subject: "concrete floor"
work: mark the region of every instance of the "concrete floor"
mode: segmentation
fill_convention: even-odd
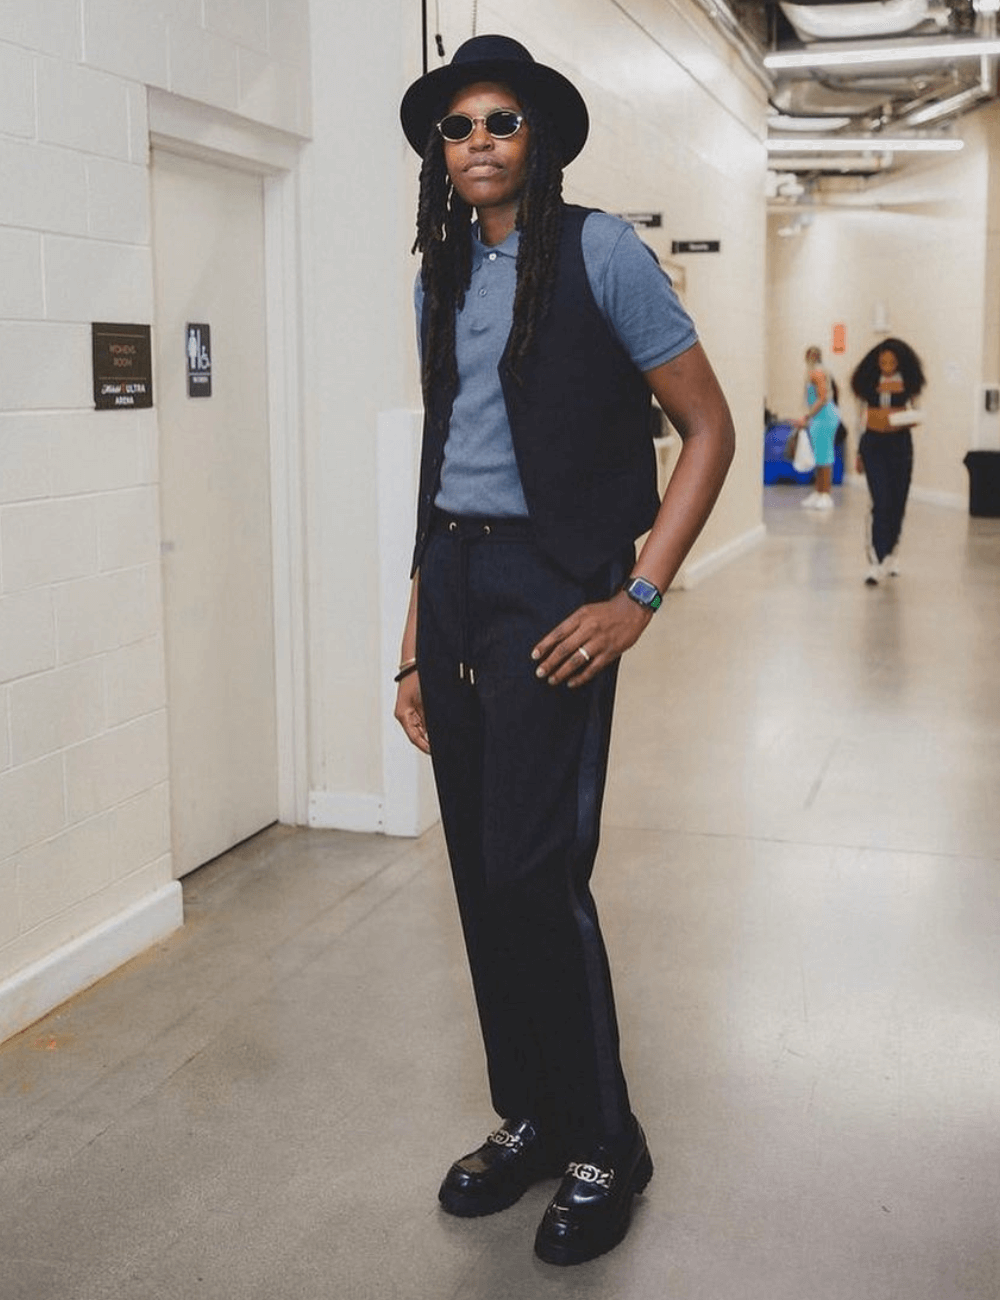
[[[532,1257],[532,1232],[554,1185],[538,1186],[507,1213],[467,1222],[439,1213],[435,1190],[448,1163],[491,1128],[471,999],[438,831],[418,841],[275,828],[187,879],[185,930],[0,1048],[0,1294],[4,1300],[528,1300],[574,1295],[620,1300],[997,1300],[1000,1270],[1000,523],[912,502],[901,577],[874,591],[861,584],[864,491],[845,487],[831,516],[798,510],[802,489],[766,489],[768,541],[691,592],[671,595],[624,671],[597,889],[613,963],[633,1098],[658,1166],[625,1244],[609,1256],[572,1270],[552,1269]]]

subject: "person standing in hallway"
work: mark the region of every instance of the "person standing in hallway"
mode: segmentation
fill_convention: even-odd
[[[450,1165],[438,1195],[446,1212],[468,1218],[503,1210],[542,1178],[562,1177],[535,1235],[535,1252],[549,1264],[572,1265],[611,1250],[628,1230],[632,1201],[653,1175],[647,1141],[631,1107],[622,1065],[609,965],[589,884],[597,848],[618,662],[644,631],[715,503],[733,454],[734,431],[725,399],[691,324],[654,257],[624,221],[561,201],[562,173],[587,140],[589,115],[576,87],[509,37],[483,35],[462,44],[450,63],[419,78],[400,105],[404,134],[422,158],[416,244],[423,260],[416,293],[425,413],[412,593],[402,642],[396,715],[410,740],[432,760],[486,1055],[491,1100],[502,1122],[482,1146]],[[648,416],[652,392],[682,436],[682,451],[661,504]],[[650,530],[638,559],[633,540]]]
[[[835,455],[835,438],[840,422],[840,414],[836,404],[832,378],[822,364],[821,348],[810,346],[805,353],[806,369],[806,400],[808,409],[806,415],[794,423],[798,429],[807,429],[815,457],[815,489],[801,502],[804,508],[827,510],[833,508],[832,478]]]
[[[871,518],[867,549],[868,567],[865,583],[874,586],[887,576],[897,576],[899,572],[898,547],[912,474],[913,448],[911,429],[920,420],[912,405],[926,384],[921,360],[909,345],[897,338],[888,338],[868,351],[853,373],[850,386],[864,404],[864,430],[859,444],[858,459],[863,467],[871,498]]]

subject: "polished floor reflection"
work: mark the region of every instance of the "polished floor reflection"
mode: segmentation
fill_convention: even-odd
[[[573,1295],[621,1300],[997,1300],[1000,1273],[1000,522],[916,502],[908,515],[901,576],[874,590],[862,585],[864,491],[846,487],[828,516],[799,510],[800,489],[766,490],[767,542],[690,592],[671,595],[626,664],[596,886],[615,970],[632,1096],[658,1165],[625,1244],[609,1256],[571,1270],[552,1269],[532,1257],[532,1236],[551,1189],[540,1185],[507,1213],[472,1222],[439,1213],[435,1188],[449,1160],[479,1142],[490,1125],[468,984],[438,831],[417,842],[275,828],[187,880],[185,931],[0,1049],[0,1292],[5,1300],[527,1300]]]

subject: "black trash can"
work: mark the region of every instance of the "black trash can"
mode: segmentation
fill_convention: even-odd
[[[969,515],[980,517],[1000,517],[1000,451],[969,451],[963,459],[969,474]]]

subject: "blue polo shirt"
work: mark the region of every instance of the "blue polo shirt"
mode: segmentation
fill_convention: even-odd
[[[516,230],[501,244],[491,247],[481,244],[474,226],[471,282],[456,321],[456,353],[459,381],[448,432],[436,506],[453,514],[499,517],[527,517],[528,511],[519,477],[498,367],[511,329],[519,236]],[[590,287],[601,314],[639,371],[647,371],[683,353],[698,341],[694,326],[678,300],[668,277],[628,223],[602,212],[592,212],[583,225],[582,250]],[[418,274],[415,296],[419,338],[423,296]]]

